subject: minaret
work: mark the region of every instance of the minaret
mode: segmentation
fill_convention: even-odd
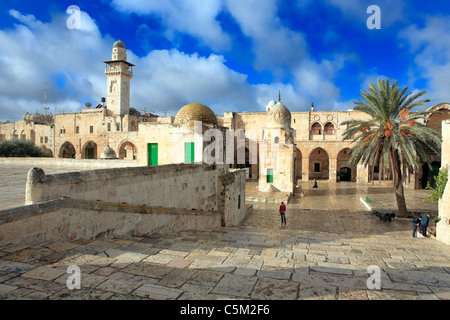
[[[107,65],[105,71],[107,78],[107,94],[106,105],[108,109],[112,111],[114,115],[119,115],[121,116],[129,114],[130,102],[130,81],[133,76],[132,69],[134,65],[126,61],[127,58],[125,45],[120,39],[114,43],[112,51],[112,61],[104,61]]]

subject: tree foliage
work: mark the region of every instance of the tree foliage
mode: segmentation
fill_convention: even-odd
[[[440,169],[439,173],[438,175],[434,177],[435,181],[435,185],[433,187],[428,180],[427,184],[426,189],[433,190],[433,193],[424,199],[422,200],[426,201],[437,202],[440,198],[441,200],[448,180],[448,166],[445,167]]]
[[[43,157],[47,155],[30,140],[24,140],[14,139],[12,140],[7,140],[0,142],[0,157]]]
[[[428,91],[409,92],[407,87],[403,89],[397,87],[397,80],[391,85],[388,78],[387,80],[378,80],[376,85],[371,83],[368,91],[361,90],[361,101],[356,102],[353,110],[365,113],[369,116],[367,120],[359,119],[345,121],[341,124],[348,126],[343,135],[344,139],[352,138],[354,145],[350,150],[349,163],[356,166],[361,163],[365,166],[379,166],[392,172],[393,176],[395,193],[400,215],[405,215],[407,211],[403,189],[403,184],[409,175],[418,170],[422,163],[428,164],[431,169],[432,156],[440,154],[441,139],[439,132],[421,123],[423,119],[427,119],[428,114],[437,112],[424,111],[412,112],[413,108],[425,105],[430,100],[420,99]]]

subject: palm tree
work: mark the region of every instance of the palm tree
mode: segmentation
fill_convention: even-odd
[[[426,90],[415,93],[407,92],[408,88],[400,89],[397,85],[397,80],[391,86],[388,80],[377,80],[377,85],[370,83],[368,92],[361,90],[362,101],[358,101],[353,109],[368,114],[368,120],[351,120],[341,123],[348,126],[343,135],[344,140],[353,137],[354,146],[350,151],[349,163],[356,166],[361,162],[366,167],[370,165],[390,170],[393,176],[394,188],[399,216],[407,216],[407,209],[404,195],[403,184],[410,175],[419,168],[419,164],[426,163],[431,167],[431,155],[440,154],[441,139],[439,132],[419,122],[420,119],[425,119],[430,112],[410,112],[412,108],[422,106],[430,100],[417,100],[428,92]]]

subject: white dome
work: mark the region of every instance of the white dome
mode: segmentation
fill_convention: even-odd
[[[276,106],[276,102],[275,100],[271,100],[271,102],[270,100],[266,107],[266,111],[268,112],[272,106],[273,107],[275,104]]]
[[[267,125],[268,127],[277,128],[281,127],[286,128],[290,128],[291,126],[291,114],[289,110],[280,102],[279,102],[269,109],[267,116]]]

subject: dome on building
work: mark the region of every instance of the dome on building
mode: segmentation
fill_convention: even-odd
[[[100,156],[101,159],[117,159],[116,153],[113,149],[109,147],[109,144],[102,152]]]
[[[126,47],[124,43],[119,39],[119,40],[114,43],[113,48],[118,47],[126,49]]]
[[[280,127],[289,128],[291,127],[291,113],[280,101],[273,106],[269,109],[267,116],[267,126],[269,127],[276,128]]]
[[[193,125],[193,121],[201,121],[205,125],[211,125],[216,126],[218,125],[217,118],[213,111],[208,107],[202,104],[198,103],[193,103],[184,106],[179,110],[175,118],[174,124],[181,125],[189,124]]]
[[[276,102],[275,100],[271,100],[271,102],[270,100],[266,107],[266,111],[268,112],[272,106],[273,107],[275,104],[276,106]]]

